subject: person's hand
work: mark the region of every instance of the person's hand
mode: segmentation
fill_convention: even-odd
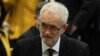
[[[2,27],[3,25],[3,27],[8,33],[12,34],[13,32],[11,29],[10,25],[8,25],[10,24],[4,21]]]

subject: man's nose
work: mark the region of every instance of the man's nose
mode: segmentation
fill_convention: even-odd
[[[45,34],[50,34],[50,29],[48,28],[46,29],[45,30]]]

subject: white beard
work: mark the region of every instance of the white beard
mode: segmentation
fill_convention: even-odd
[[[41,38],[45,44],[49,46],[50,47],[54,46],[58,40],[60,38],[53,37],[55,38],[51,38],[43,37],[41,33]]]

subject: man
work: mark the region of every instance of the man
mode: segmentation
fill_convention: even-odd
[[[89,55],[89,51],[88,46],[86,43],[73,39],[66,37],[68,36],[63,35],[64,31],[67,29],[68,25],[67,23],[66,25],[68,17],[69,14],[67,9],[64,5],[57,2],[48,2],[50,3],[46,3],[42,8],[39,15],[37,22],[37,28],[39,29],[40,35],[35,37],[36,36],[32,36],[32,38],[28,38],[28,37],[24,39],[18,40],[18,42],[17,42],[13,52],[13,56],[51,56],[53,53],[53,56],[87,56]],[[53,50],[50,53],[50,51],[52,48]]]

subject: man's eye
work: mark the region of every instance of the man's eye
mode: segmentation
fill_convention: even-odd
[[[42,23],[41,25],[44,26],[48,26],[46,24]]]
[[[57,28],[55,26],[51,26],[51,28]]]

